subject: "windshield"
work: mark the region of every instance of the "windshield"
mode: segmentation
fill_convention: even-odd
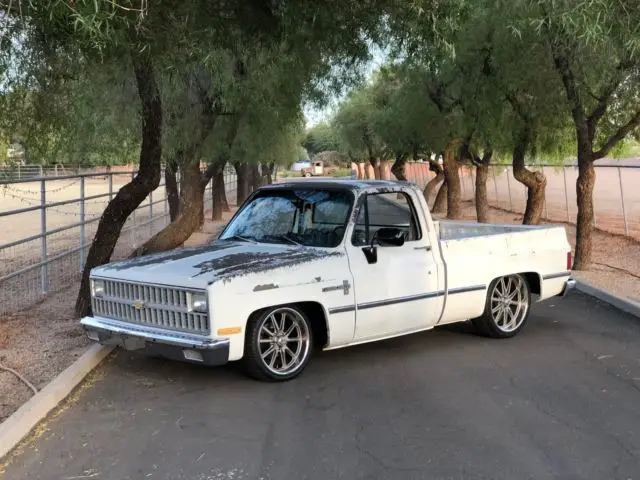
[[[342,240],[353,201],[353,196],[349,191],[329,190],[281,189],[260,192],[246,205],[227,227],[220,239],[235,239],[268,243],[297,244],[307,246],[332,248],[338,246]]]

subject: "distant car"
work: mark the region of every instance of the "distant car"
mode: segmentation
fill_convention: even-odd
[[[334,174],[338,169],[337,167],[325,167],[322,161],[314,161],[310,167],[305,168],[301,169],[301,173],[303,177],[320,176],[330,176]]]
[[[315,348],[330,350],[417,332],[470,319],[481,334],[502,339],[516,335],[526,324],[535,295],[538,301],[562,296],[576,284],[571,276],[571,248],[563,226],[492,225],[433,221],[421,189],[405,182],[337,180],[288,181],[255,190],[214,243],[203,247],[181,249],[104,265],[91,270],[92,315],[81,320],[91,340],[186,362],[214,365],[241,360],[249,374],[261,380],[282,381],[294,378],[305,369]],[[486,343],[482,348],[501,348]],[[440,352],[445,365],[447,354]]]

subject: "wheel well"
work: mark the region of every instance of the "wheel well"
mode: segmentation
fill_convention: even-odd
[[[525,278],[529,286],[530,290],[532,294],[541,295],[541,283],[539,274],[532,272],[526,272],[522,274]]]
[[[310,320],[315,347],[322,348],[328,344],[329,336],[328,327],[324,310],[321,304],[314,302],[300,302],[290,304],[288,305],[300,308]],[[252,313],[249,318],[251,320],[269,308],[273,308],[286,305],[275,305],[258,310]]]
[[[306,314],[309,319],[311,324],[315,347],[324,348],[327,344],[329,339],[328,332],[328,328],[323,307],[318,302],[300,302],[300,303],[293,304],[297,306]]]

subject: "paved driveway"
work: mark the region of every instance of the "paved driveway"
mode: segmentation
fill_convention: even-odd
[[[300,379],[284,384],[262,384],[246,379],[233,367],[206,369],[120,353],[102,368],[103,378],[84,392],[77,403],[50,422],[48,431],[8,467],[3,479],[241,479],[550,479],[636,479],[640,474],[640,322],[577,294],[570,298],[536,306],[524,333],[510,340],[492,340],[474,336],[466,325],[318,355]]]

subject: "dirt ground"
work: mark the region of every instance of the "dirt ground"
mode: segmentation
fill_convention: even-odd
[[[77,359],[89,347],[89,342],[73,313],[73,306],[79,283],[75,283],[49,296],[35,306],[18,313],[0,316],[0,364],[16,370],[38,389],[43,387]],[[32,396],[32,391],[12,374],[5,371],[0,371],[0,423]],[[195,232],[185,245],[190,246],[202,244],[216,237],[222,227],[230,218],[233,213],[226,213],[223,222],[213,222],[207,220],[201,232]]]

